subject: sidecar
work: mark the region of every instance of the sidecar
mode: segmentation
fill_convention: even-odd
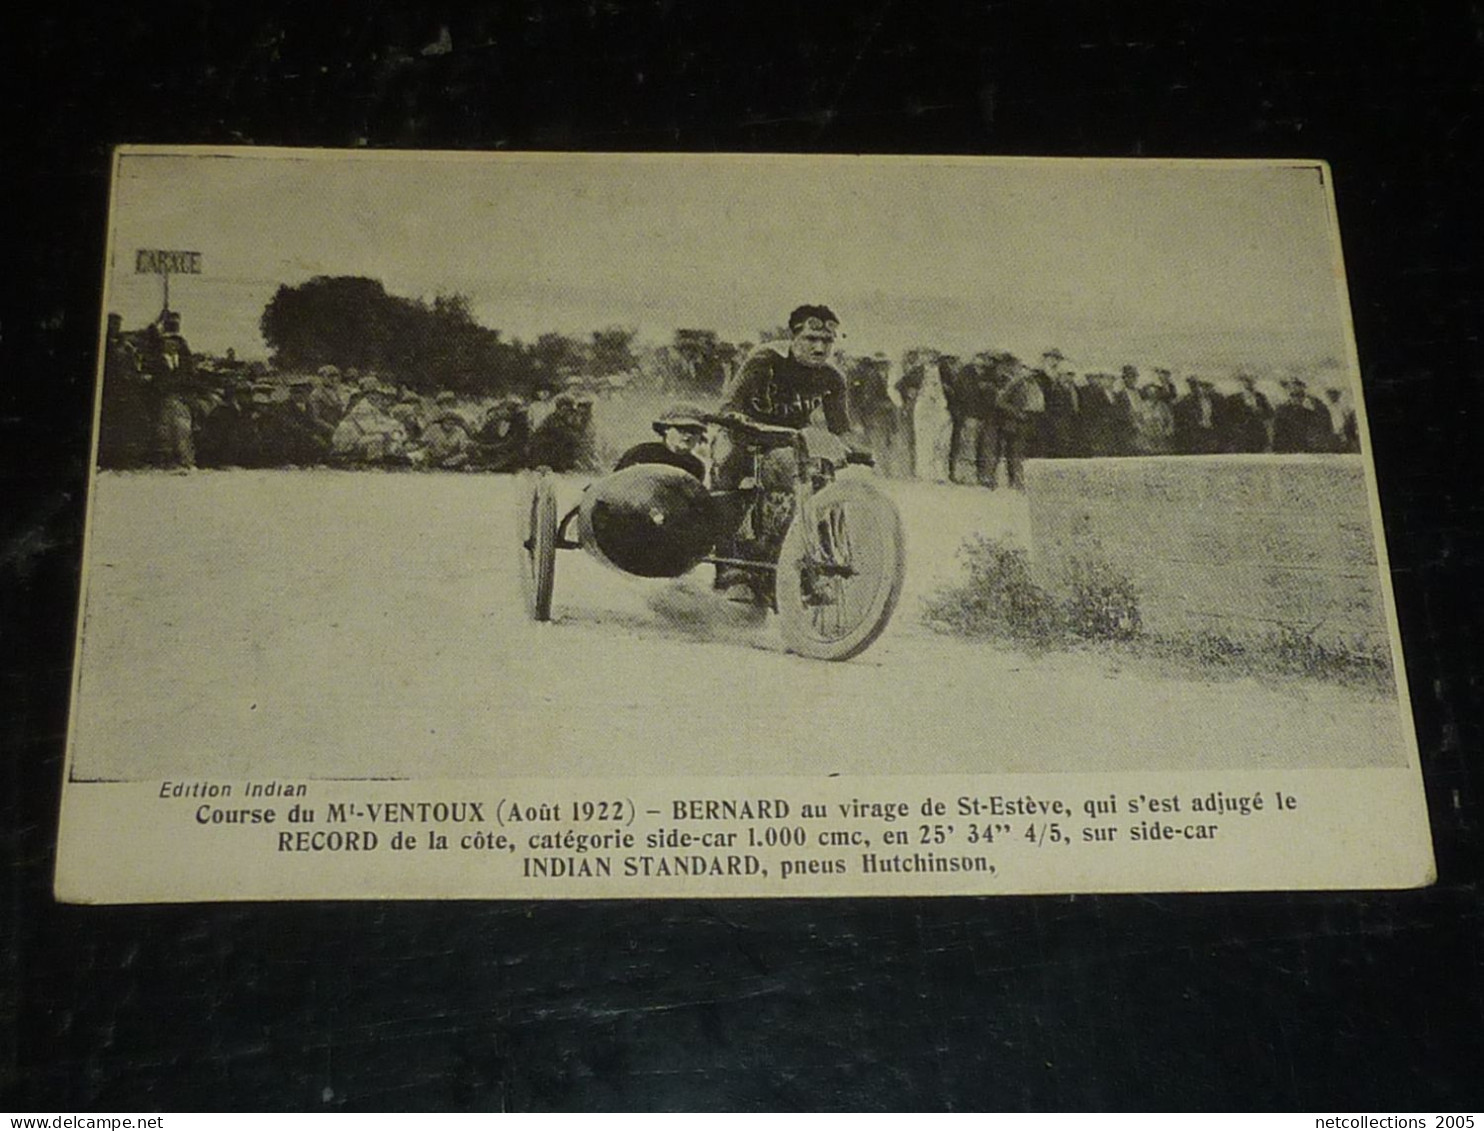
[[[764,562],[716,556],[716,546],[733,532],[755,496],[751,490],[713,492],[686,471],[660,464],[639,464],[611,474],[588,485],[577,504],[559,516],[556,478],[544,468],[525,475],[519,499],[517,562],[528,615],[535,621],[551,620],[557,551],[581,549],[609,567],[640,578],[679,578],[705,563],[742,569],[770,579],[785,641],[791,651],[816,658],[842,660],[856,655],[879,637],[894,610],[905,570],[905,549],[900,519],[891,500],[866,480],[840,479],[801,496],[776,561]]]

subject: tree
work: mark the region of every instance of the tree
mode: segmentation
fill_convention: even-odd
[[[475,322],[465,295],[437,295],[431,304],[405,299],[395,299],[394,326],[388,365],[406,384],[424,393],[444,389],[473,393],[500,391],[499,375],[509,371],[507,344],[501,341],[499,331],[483,327]]]
[[[720,341],[716,332],[708,329],[676,329],[672,348],[682,363],[681,382],[686,391],[699,394],[716,395],[720,393],[727,375],[726,360],[736,354],[736,347]]]
[[[535,343],[526,348],[530,369],[530,378],[536,389],[554,390],[561,388],[568,378],[577,374],[584,368],[587,358],[587,351],[583,342],[556,332],[549,332],[540,335]]]
[[[499,331],[481,326],[474,319],[468,297],[458,294],[438,294],[431,303],[389,294],[378,280],[351,276],[319,276],[297,286],[280,286],[261,317],[260,328],[279,368],[316,369],[328,363],[343,368],[373,369],[423,392],[446,389],[472,393],[497,393],[519,388],[529,391],[534,386],[531,361],[517,343],[503,342]]]
[[[635,329],[615,326],[593,332],[591,350],[592,369],[595,376],[604,377],[627,372],[635,368],[637,359],[633,351],[633,344],[637,334]]]
[[[392,330],[395,302],[378,280],[353,276],[319,276],[297,286],[281,285],[266,307],[260,320],[261,332],[279,368],[313,369],[325,364],[363,368],[383,365]]]
[[[441,294],[435,296],[432,307],[432,312],[437,320],[445,325],[478,328],[473,317],[468,297],[459,293]]]
[[[646,348],[641,361],[642,380],[647,387],[657,392],[672,394],[688,386],[690,371],[688,364],[671,345],[661,345]]]

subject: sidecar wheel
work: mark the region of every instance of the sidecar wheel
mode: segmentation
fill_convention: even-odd
[[[900,596],[906,565],[905,538],[900,516],[891,500],[872,484],[862,480],[836,480],[813,498],[813,532],[806,530],[797,515],[785,536],[778,563],[776,591],[781,632],[790,651],[811,658],[838,661],[850,659],[869,647],[886,628]]]
[[[517,565],[527,612],[532,620],[543,622],[550,620],[554,585],[554,573],[558,519],[555,488],[548,473],[543,469],[523,476],[517,518],[518,541],[517,548]]]

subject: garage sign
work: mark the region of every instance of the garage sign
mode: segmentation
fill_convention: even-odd
[[[135,268],[137,274],[201,274],[202,253],[194,251],[151,249],[138,249],[136,253]]]

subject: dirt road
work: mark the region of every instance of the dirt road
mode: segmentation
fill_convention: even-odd
[[[1104,655],[1074,653],[1034,658],[936,634],[920,620],[921,597],[957,574],[955,547],[974,531],[1025,538],[1025,501],[1009,493],[926,484],[887,483],[907,519],[910,577],[894,622],[876,645],[848,664],[825,664],[784,654],[773,617],[715,600],[705,570],[678,582],[645,582],[606,570],[578,552],[558,555],[554,623],[526,621],[513,566],[515,480],[503,476],[317,471],[101,474],[94,498],[74,774],[80,778],[143,779],[208,774],[284,778],[675,774],[983,772],[1401,765],[1405,759],[1396,704],[1345,688],[1301,681],[1275,687],[1249,679],[1212,682],[1116,668]],[[565,498],[575,499],[582,481],[564,483]]]

